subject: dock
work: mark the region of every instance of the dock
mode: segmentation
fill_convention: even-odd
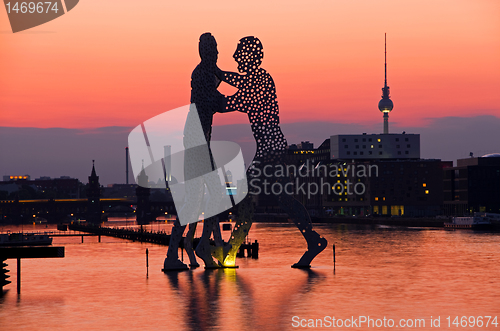
[[[17,293],[20,294],[21,288],[21,259],[30,258],[63,258],[65,255],[65,247],[51,246],[23,246],[19,247],[0,247],[0,260],[1,264],[0,275],[0,296],[3,296],[3,286],[7,285],[12,282],[6,279],[10,277],[7,273],[11,270],[4,269],[8,264],[4,262],[8,259],[17,259]]]

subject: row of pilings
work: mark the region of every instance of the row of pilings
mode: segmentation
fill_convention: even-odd
[[[133,229],[117,228],[103,227],[96,225],[88,224],[90,225],[77,224],[73,223],[73,224],[68,225],[68,229],[75,231],[86,232],[101,236],[107,236],[141,242],[145,242],[168,246],[170,241],[170,235],[163,231],[153,232],[155,231],[148,231],[141,229]],[[256,259],[258,258],[259,250],[259,244],[256,239],[254,243],[246,242],[241,245],[237,254],[237,257],[250,257]],[[193,238],[193,247],[196,247],[199,242],[200,238]],[[184,240],[181,240],[179,244],[179,248],[184,248]],[[211,244],[215,244],[214,243],[211,239]]]
[[[170,235],[162,231],[156,232],[152,231],[148,231],[140,229],[129,229],[119,228],[103,227],[96,225],[86,225],[72,223],[67,227],[71,230],[90,233],[98,235],[114,237],[129,240],[141,242],[147,242],[162,245],[168,246],[170,239]],[[183,241],[180,242],[183,244]]]

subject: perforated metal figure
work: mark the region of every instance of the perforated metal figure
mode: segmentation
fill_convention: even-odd
[[[194,70],[191,77],[191,103],[197,107],[191,107],[187,117],[184,132],[185,162],[184,167],[185,175],[198,172],[201,167],[209,167],[203,171],[204,175],[186,182],[186,206],[179,211],[179,218],[189,221],[189,229],[184,242],[187,253],[190,259],[190,265],[194,267],[198,266],[192,247],[192,242],[204,196],[205,183],[209,191],[210,201],[205,201],[208,209],[217,207],[223,194],[222,186],[217,175],[210,172],[216,168],[209,148],[200,150],[194,147],[207,144],[210,148],[211,131],[213,114],[225,106],[225,97],[217,89],[220,82],[215,73],[218,55],[216,39],[209,33],[200,35],[199,50],[201,61]],[[204,220],[203,232],[195,253],[204,261],[206,268],[216,268],[220,266],[212,259],[209,239],[213,231],[216,244],[221,248],[222,242],[219,224],[215,216]],[[177,220],[172,230],[168,251],[163,270],[170,270],[187,269],[186,265],[181,262],[178,257],[178,247],[186,226],[181,226]],[[203,133],[198,133],[200,121]]]
[[[291,180],[287,177],[280,177],[266,178],[262,176],[264,167],[283,165],[283,158],[287,144],[286,140],[279,126],[279,109],[274,81],[269,73],[260,67],[263,57],[263,46],[258,38],[250,36],[241,39],[233,56],[238,65],[238,70],[242,75],[237,73],[217,71],[217,76],[224,81],[238,89],[237,93],[232,96],[227,97],[227,107],[220,112],[238,111],[247,113],[255,140],[257,145],[256,154],[247,172],[247,177],[250,181],[249,194],[239,205],[237,221],[229,242],[232,246],[224,261],[224,266],[231,266],[235,264],[236,254],[240,246],[244,241],[252,223],[253,211],[252,194],[260,194],[260,198],[271,199],[277,199],[280,206],[294,222],[306,240],[308,246],[307,250],[296,264],[291,267],[307,268],[316,255],[326,248],[328,242],[312,229],[311,219],[305,207],[297,200],[283,191],[276,198],[271,195],[262,196],[264,191],[262,185],[264,180],[273,183],[280,183],[282,188]],[[269,170],[265,173],[275,173]]]

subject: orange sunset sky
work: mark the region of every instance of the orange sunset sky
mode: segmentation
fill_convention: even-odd
[[[259,37],[263,43],[265,55],[262,67],[272,74],[276,84],[282,122],[319,121],[366,124],[372,122],[382,123],[382,115],[377,108],[384,79],[384,32],[388,40],[388,80],[395,107],[390,116],[391,122],[401,125],[424,126],[429,118],[451,116],[500,115],[500,0],[417,0],[378,1],[368,0],[338,1],[176,1],[82,0],[73,10],[55,20],[23,32],[12,34],[5,8],[0,9],[0,126],[17,127],[38,127],[89,128],[109,126],[134,126],[160,113],[189,103],[191,72],[199,61],[197,46],[199,34],[209,31],[216,37],[219,47],[219,67],[224,70],[237,71],[232,55],[240,37],[251,35]],[[248,123],[244,114],[225,114],[215,116],[214,124]],[[230,93],[231,89],[220,87],[223,92]]]

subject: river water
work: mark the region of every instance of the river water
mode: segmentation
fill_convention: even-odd
[[[0,330],[294,330],[306,326],[329,329],[332,324],[341,330],[402,330],[406,329],[435,330],[500,330],[500,234],[463,230],[332,224],[314,226],[329,242],[328,248],[314,260],[312,270],[290,269],[305,250],[305,242],[293,224],[272,224],[254,223],[249,238],[260,242],[259,259],[238,258],[239,269],[205,270],[201,267],[191,271],[165,274],[161,271],[167,247],[104,237],[99,244],[97,237],[85,237],[83,244],[80,237],[55,237],[53,245],[66,246],[64,259],[22,259],[22,289],[20,297],[16,292],[16,260],[8,260],[12,283],[6,286],[7,291],[0,300]],[[153,230],[170,230],[171,224],[159,223],[146,227]],[[24,226],[24,230],[46,230],[45,225]],[[146,269],[145,253],[147,247],[149,251],[149,276]],[[336,245],[336,265],[334,273],[332,244]],[[14,226],[1,229],[15,231]],[[109,222],[116,225],[126,224]]]

